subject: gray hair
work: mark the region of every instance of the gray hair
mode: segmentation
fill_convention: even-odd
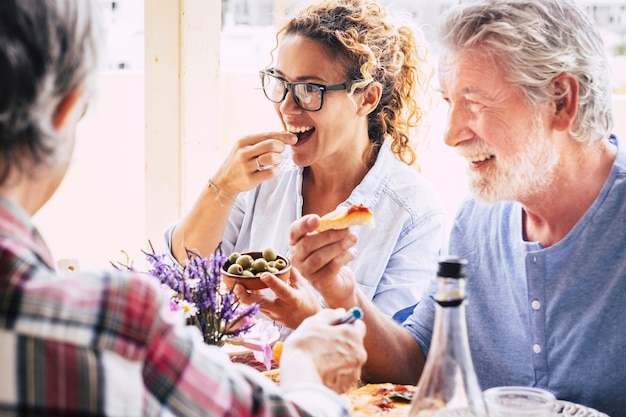
[[[0,9],[0,184],[4,183],[13,168],[25,174],[27,165],[55,164],[58,138],[52,124],[54,113],[61,101],[67,94],[81,88],[89,91],[95,82],[94,78],[100,59],[101,26],[97,17],[102,6],[95,0],[3,0]]]
[[[443,47],[459,50],[473,48],[492,56],[504,71],[507,81],[519,86],[530,103],[536,105],[559,99],[559,92],[553,93],[548,88],[551,81],[561,73],[570,73],[577,78],[579,85],[579,99],[576,117],[570,131],[571,137],[582,142],[589,142],[608,137],[613,125],[611,105],[611,83],[609,69],[602,40],[588,14],[569,0],[476,0],[462,3],[447,10],[440,21],[439,34]]]

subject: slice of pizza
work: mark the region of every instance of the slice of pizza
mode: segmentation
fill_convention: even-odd
[[[359,204],[348,207],[339,207],[333,211],[326,214],[320,218],[320,224],[316,231],[320,232],[331,229],[341,229],[356,225],[367,225],[370,227],[374,227],[374,217],[370,209],[362,204]]]
[[[348,399],[351,407],[350,412],[350,417],[393,417],[406,416],[415,387],[411,385],[402,385],[386,383],[380,384],[368,384],[356,389],[351,390],[344,394]]]

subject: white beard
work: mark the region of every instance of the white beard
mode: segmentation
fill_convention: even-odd
[[[498,201],[520,201],[542,192],[553,179],[555,170],[559,159],[559,155],[555,147],[540,127],[540,123],[536,122],[528,136],[531,140],[523,151],[507,159],[496,157],[495,164],[487,169],[479,172],[469,170],[470,187],[476,198],[481,201],[491,203]],[[479,151],[473,153],[478,154],[495,154],[495,152],[489,152],[489,148],[485,143],[481,143],[476,146]],[[463,154],[468,154],[467,150],[463,150]]]

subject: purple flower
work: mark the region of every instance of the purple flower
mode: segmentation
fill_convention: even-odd
[[[259,310],[259,305],[255,304],[248,306],[242,306],[232,291],[225,292],[221,291],[221,268],[227,259],[218,247],[215,253],[211,255],[209,261],[193,251],[187,250],[188,257],[183,266],[171,264],[167,255],[154,253],[144,252],[147,260],[151,266],[148,273],[170,289],[170,308],[174,311],[185,310],[187,323],[197,326],[200,330],[206,344],[220,345],[225,338],[238,336],[249,332],[255,324],[254,318]],[[119,264],[127,269],[132,268],[126,265]],[[117,265],[113,264],[116,268],[120,269]]]

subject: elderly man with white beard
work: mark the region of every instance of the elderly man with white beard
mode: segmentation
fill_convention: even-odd
[[[536,386],[550,391],[558,398],[595,408],[613,416],[626,415],[626,363],[623,354],[626,343],[626,256],[626,154],[611,131],[613,124],[610,75],[601,37],[583,9],[566,0],[479,0],[463,2],[448,9],[440,23],[441,56],[438,71],[442,94],[449,107],[444,141],[466,159],[473,195],[461,205],[450,233],[448,253],[468,259],[466,312],[471,353],[481,389],[506,385]],[[369,357],[362,374],[366,380],[416,384],[430,348],[435,306],[433,285],[401,327],[379,314],[355,287],[345,240],[334,241],[310,233],[320,222],[315,216],[308,216],[291,225],[291,256],[307,260],[309,271],[333,269],[341,272],[335,281],[310,280],[331,307],[362,305],[367,326],[366,347]]]

